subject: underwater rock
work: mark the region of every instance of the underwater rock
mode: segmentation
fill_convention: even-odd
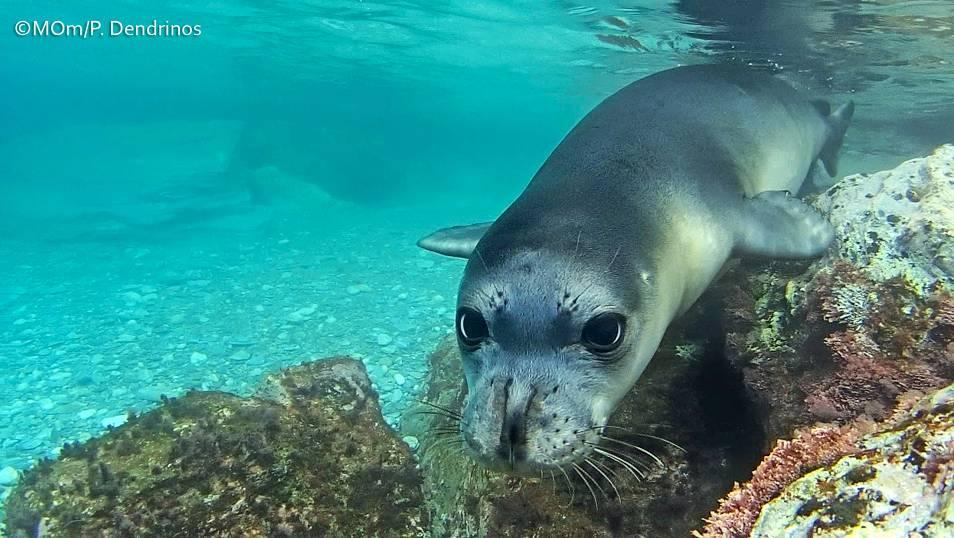
[[[821,420],[844,424],[860,416],[883,420],[900,394],[912,390],[928,391],[954,381],[954,298],[951,294],[951,273],[942,268],[944,251],[954,248],[954,187],[954,146],[944,146],[928,157],[907,162],[890,171],[846,178],[820,197],[816,205],[828,212],[837,232],[832,254],[816,263],[747,261],[734,269],[711,289],[709,297],[723,302],[727,356],[745,376],[747,388],[758,406],[768,441],[790,437],[795,429]]]
[[[954,384],[925,397],[910,396],[903,399],[893,416],[878,425],[863,419],[842,427],[820,426],[802,430],[790,441],[780,441],[755,471],[749,482],[734,489],[707,520],[706,529],[696,537],[736,537],[751,536],[755,538],[871,536],[949,536],[954,534]]]
[[[864,438],[858,444],[858,451],[824,468],[816,470],[794,482],[763,508],[752,532],[754,538],[771,538],[783,536],[819,538],[877,533],[883,536],[954,536],[954,384],[923,401],[910,412],[903,412],[882,431]]]
[[[846,177],[818,198],[815,205],[828,215],[837,232],[836,256],[860,267],[875,280],[885,281],[898,277],[922,293],[929,293],[939,282],[951,289],[954,281],[954,145],[945,145],[935,150],[932,155],[907,161],[892,170]]]
[[[426,524],[420,477],[408,447],[384,424],[375,394],[361,362],[338,357],[304,364],[268,377],[257,397],[242,398],[226,393],[193,391],[178,399],[165,399],[161,407],[130,420],[97,439],[65,446],[58,460],[45,460],[24,474],[6,505],[7,533],[13,537],[105,536],[419,536]]]
[[[11,486],[16,484],[19,478],[19,472],[14,467],[8,466],[0,469],[0,486],[5,487]]]
[[[446,411],[458,413],[466,391],[458,348],[453,335],[447,337],[430,357],[430,372],[423,398],[428,403],[411,412],[402,422],[402,434],[417,437],[427,505],[432,524],[430,537],[505,537],[686,536],[734,481],[745,477],[761,456],[761,440],[749,438],[759,432],[743,405],[741,379],[725,369],[724,358],[704,356],[689,361],[677,356],[675,344],[683,341],[686,324],[670,331],[679,338],[668,338],[642,378],[614,415],[606,435],[653,452],[663,466],[647,454],[614,442],[605,442],[603,448],[620,460],[596,455],[581,467],[588,478],[584,480],[568,466],[565,475],[554,473],[539,477],[515,477],[486,470],[465,455],[456,424]],[[633,473],[619,460],[632,462]],[[698,321],[698,311],[688,319]]]
[[[901,513],[877,504],[875,498],[914,503],[913,498],[895,495],[896,491],[864,488],[871,478],[848,472],[875,456],[893,465],[903,460],[890,455],[909,450],[917,432],[920,457],[927,457],[925,435],[945,439],[946,449],[934,446],[938,463],[951,458],[951,401],[936,408],[936,415],[923,411],[900,422],[892,412],[915,397],[938,390],[954,381],[954,296],[951,295],[951,272],[945,268],[942,257],[954,245],[954,146],[944,146],[929,157],[904,163],[892,171],[849,177],[819,197],[816,205],[826,211],[837,230],[836,243],[830,256],[814,262],[745,262],[734,268],[708,292],[706,299],[722,303],[727,358],[742,374],[768,443],[765,452],[774,447],[746,484],[723,498],[719,511],[711,516],[704,536],[748,536],[756,517],[778,495],[816,495],[811,488],[819,485],[833,496],[818,505],[806,500],[795,509],[802,527],[763,523],[761,536],[841,536],[851,526],[922,522],[928,496],[918,500],[920,510]],[[911,477],[898,474],[898,468],[877,473],[894,487],[918,486]],[[950,481],[954,480],[947,466],[945,483],[930,482],[950,513]],[[917,472],[923,462],[912,456],[904,470]],[[779,518],[794,505],[780,502],[774,506]],[[843,495],[845,491],[866,492],[863,499]],[[890,440],[890,450],[876,443]]]

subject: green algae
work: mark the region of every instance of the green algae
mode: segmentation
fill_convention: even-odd
[[[131,420],[100,438],[65,447],[58,461],[46,461],[26,473],[7,504],[7,527],[13,536],[137,536],[289,536],[312,535],[357,536],[418,536],[427,522],[421,506],[421,480],[409,450],[385,425],[361,363],[338,358],[291,368],[269,380],[287,396],[286,404],[263,398],[242,398],[226,393],[193,391]]]

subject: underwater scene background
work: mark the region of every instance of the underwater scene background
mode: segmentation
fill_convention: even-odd
[[[362,360],[388,426],[401,430],[416,399],[425,397],[430,355],[453,329],[455,298],[463,264],[418,250],[414,241],[439,227],[492,220],[516,197],[548,154],[581,117],[610,93],[645,75],[678,65],[710,62],[741,63],[776,73],[805,92],[838,104],[852,99],[858,107],[841,155],[841,175],[887,170],[954,140],[954,18],[949,1],[854,0],[707,2],[702,0],[608,2],[400,1],[221,1],[207,2],[0,2],[0,188],[0,484],[4,500],[34,461],[58,456],[67,442],[84,441],[126,423],[128,411],[143,412],[193,388],[249,396],[267,374],[319,357],[348,356]],[[200,36],[18,36],[14,26],[20,20],[140,24],[201,25]],[[761,451],[740,464],[739,481],[746,480]],[[420,440],[402,428],[400,437],[415,451]]]

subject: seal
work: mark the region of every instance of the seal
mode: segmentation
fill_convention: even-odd
[[[733,256],[812,257],[822,254],[833,240],[833,230],[824,217],[794,196],[811,180],[819,160],[831,176],[836,174],[837,154],[855,106],[850,101],[833,112],[826,102],[809,100],[784,82],[768,74],[739,67],[708,65],[673,68],[634,82],[603,101],[573,128],[540,168],[523,192],[496,221],[440,230],[420,240],[417,245],[434,252],[468,259],[459,290],[455,324],[468,390],[458,426],[470,453],[484,465],[520,474],[559,469],[581,460],[596,449],[609,416],[645,370],[670,322],[694,303]]]

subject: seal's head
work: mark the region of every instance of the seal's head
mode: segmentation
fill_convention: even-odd
[[[459,425],[471,455],[488,467],[526,475],[580,461],[593,450],[611,413],[641,373],[649,359],[640,343],[645,321],[638,313],[650,286],[633,284],[614,285],[614,272],[588,273],[586,268],[565,257],[545,251],[529,251],[508,257],[490,268],[481,259],[471,260],[461,285],[456,316],[456,332],[462,354],[468,392]]]

